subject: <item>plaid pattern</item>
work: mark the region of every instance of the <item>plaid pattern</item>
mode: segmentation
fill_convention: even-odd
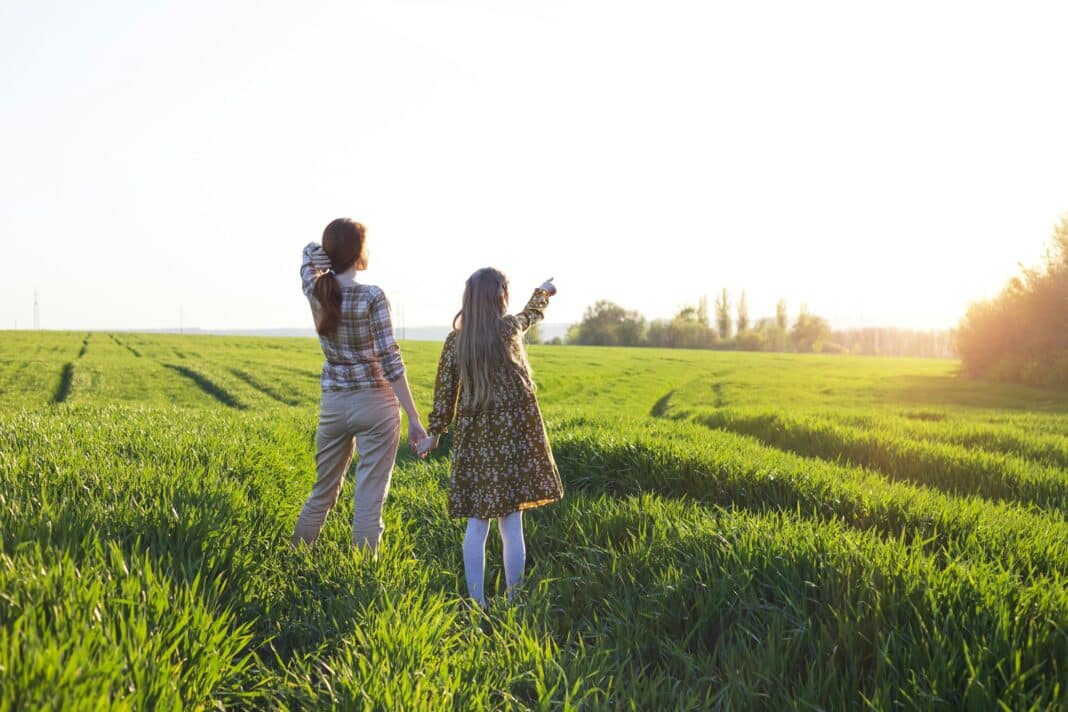
[[[326,358],[321,375],[322,391],[355,390],[386,386],[404,375],[405,368],[392,328],[390,305],[383,291],[378,286],[356,284],[341,286],[341,316],[336,331],[329,337],[319,336],[320,345]],[[317,270],[312,266],[311,254],[318,244],[310,243],[304,248],[301,269],[303,291],[310,304],[313,316],[317,317],[321,307],[313,292]]]

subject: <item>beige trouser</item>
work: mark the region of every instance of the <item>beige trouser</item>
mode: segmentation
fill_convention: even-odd
[[[323,392],[319,424],[316,437],[316,460],[318,477],[297,521],[292,538],[292,544],[312,543],[317,539],[327,514],[335,505],[355,449],[358,455],[355,477],[353,528],[353,544],[374,550],[379,543],[384,526],[381,509],[388,493],[400,435],[400,405],[390,387],[351,391]]]

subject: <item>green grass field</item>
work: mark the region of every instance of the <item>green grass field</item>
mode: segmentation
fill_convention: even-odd
[[[465,605],[460,545],[464,523],[445,518],[446,453],[422,462],[400,452],[387,509],[384,547],[375,562],[350,549],[351,483],[313,552],[291,552],[287,538],[312,481],[320,354],[315,340],[0,331],[0,709],[157,709],[346,707],[392,709],[560,708],[689,709],[1048,709],[1068,707],[1068,394],[962,380],[953,362],[741,353],[550,347],[529,349],[546,421],[567,491],[565,501],[527,515],[528,584],[516,606],[497,597],[485,618]],[[402,347],[420,409],[427,414],[440,344],[407,342]],[[487,587],[501,593],[500,547],[490,538]]]

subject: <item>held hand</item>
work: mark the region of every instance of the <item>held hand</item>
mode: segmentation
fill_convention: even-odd
[[[438,436],[428,436],[419,441],[416,447],[416,454],[420,457],[426,457],[427,454],[438,446],[439,440]]]
[[[408,434],[408,439],[410,448],[413,454],[419,454],[417,451],[417,445],[427,438],[427,433],[421,424],[416,420],[409,423]]]
[[[317,246],[311,253],[311,262],[313,267],[318,271],[323,272],[332,269],[332,262],[329,256],[321,246]]]
[[[549,296],[553,296],[557,293],[557,289],[553,283],[553,276],[548,279],[539,286],[539,289],[545,290],[549,295]]]

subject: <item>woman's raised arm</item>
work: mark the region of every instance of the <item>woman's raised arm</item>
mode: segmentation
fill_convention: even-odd
[[[332,266],[330,258],[318,243],[310,242],[303,249],[300,271],[302,283],[302,290],[306,297],[313,298],[315,281],[318,275],[325,271],[331,270]]]

